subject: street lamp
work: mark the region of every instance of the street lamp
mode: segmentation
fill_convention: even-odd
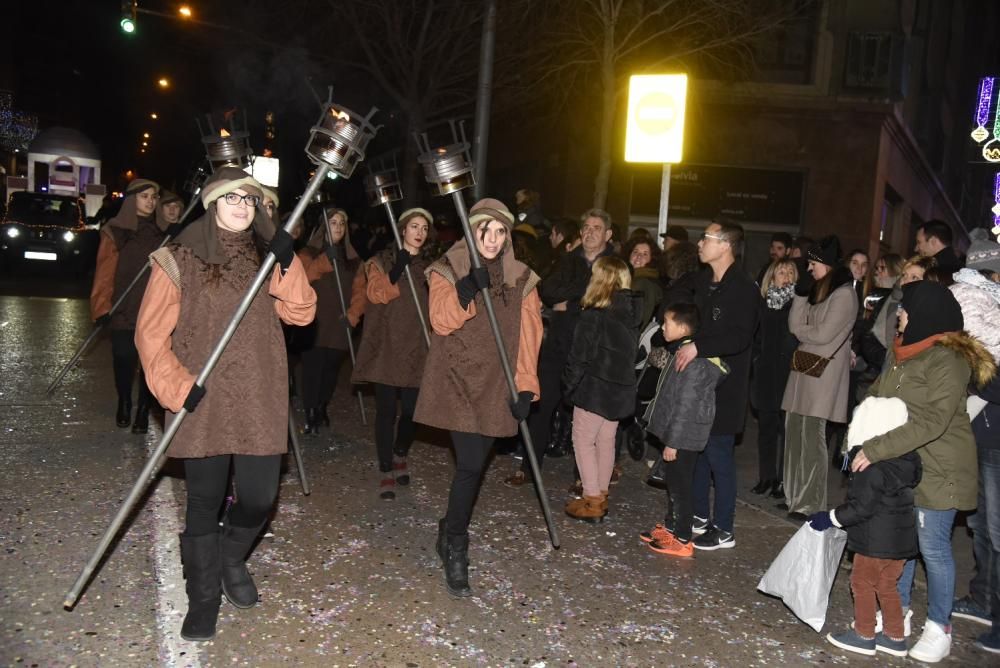
[[[150,118],[153,120],[158,120],[158,118],[159,118],[157,113],[154,112],[150,114]]]
[[[187,18],[191,18],[193,14],[191,8],[185,4],[178,8],[178,12],[182,17]]]
[[[150,138],[150,134],[148,132],[144,132],[143,134],[143,138],[145,139],[149,139]]]
[[[165,89],[169,87],[170,86],[170,82],[166,77],[162,77],[158,79],[157,83],[159,87]]]

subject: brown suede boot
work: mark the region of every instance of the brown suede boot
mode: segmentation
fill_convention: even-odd
[[[600,495],[601,497],[601,507],[602,511],[606,514],[608,509],[608,502],[609,494],[607,490],[603,490]]]
[[[583,503],[581,507],[572,503],[567,505],[566,511],[569,516],[576,519],[592,523],[602,522],[607,512],[602,506],[605,497],[599,496],[586,496],[582,498]]]

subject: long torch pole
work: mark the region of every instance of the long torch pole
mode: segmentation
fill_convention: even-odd
[[[297,433],[297,426],[294,420],[292,406],[289,404],[288,419],[288,426],[289,436],[291,443],[293,456],[296,462],[298,473],[303,494],[308,497],[311,493],[311,491],[307,478],[303,459]]]
[[[164,454],[187,414],[186,409],[182,408],[165,432],[158,446],[148,460],[126,499],[102,536],[97,547],[65,597],[63,606],[69,610],[75,605],[83,589],[127,517],[160,468]],[[250,288],[244,296],[237,310],[195,381],[199,385],[203,385],[218,362],[256,296],[268,278],[276,261],[274,254],[269,252],[264,259]],[[307,206],[325,178],[330,166],[323,164],[317,166],[315,174],[284,227],[290,234],[301,218]]]
[[[418,298],[416,287],[412,278],[411,270],[408,264],[404,270],[417,313],[421,324],[421,329],[426,347],[430,349],[430,340],[427,323]],[[396,218],[390,202],[386,201],[384,205],[396,243],[398,251],[403,249],[402,240],[399,233]]]
[[[553,548],[558,549],[560,544],[556,528],[552,518],[547,496],[534,450],[530,433],[526,420],[520,420],[519,427],[532,471],[534,482],[540,501]],[[488,289],[483,289],[481,293],[501,363],[512,401],[518,401],[518,393],[511,365],[507,355],[499,325]],[[465,238],[468,247],[472,268],[479,269],[482,265],[469,221],[461,190],[451,193],[461,221]]]
[[[45,391],[49,397],[61,383],[68,372],[73,368],[96,337],[103,328],[103,324],[95,324],[91,332],[79,347],[69,361],[61,370]],[[116,312],[131,291],[150,269],[150,264],[146,262],[117,300],[113,304],[107,314],[109,316]],[[197,203],[201,188],[195,189],[190,202],[179,220],[182,224],[193,210]],[[159,248],[165,245],[173,238],[167,235],[161,243]]]

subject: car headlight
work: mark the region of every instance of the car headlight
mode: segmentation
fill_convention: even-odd
[[[6,236],[12,239],[16,238],[21,234],[17,227],[11,227],[7,228],[6,232]]]
[[[67,242],[71,242],[75,239],[75,234],[71,231],[66,231],[62,236],[63,240]]]

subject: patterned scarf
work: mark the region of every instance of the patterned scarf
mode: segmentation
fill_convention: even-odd
[[[774,310],[780,310],[785,307],[794,295],[795,283],[780,288],[773,285],[768,286],[766,300],[768,308]]]

